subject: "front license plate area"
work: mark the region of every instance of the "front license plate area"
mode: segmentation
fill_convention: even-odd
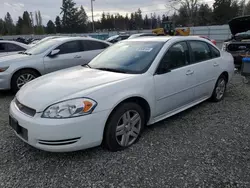
[[[23,138],[23,139],[28,140],[28,130],[22,127],[18,124],[18,121],[13,118],[14,117],[9,116],[9,124],[15,132]]]

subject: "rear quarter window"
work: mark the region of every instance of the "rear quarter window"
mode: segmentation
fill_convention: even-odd
[[[83,40],[85,41],[81,41],[81,43],[84,49],[84,51],[88,51],[97,50],[104,49],[110,46],[106,43],[92,40]]]
[[[212,59],[212,54],[210,49],[207,43],[200,41],[191,41],[189,42],[191,49],[192,55],[192,59],[193,63],[195,63],[205,61],[211,59]]]
[[[212,58],[216,58],[220,57],[220,51],[211,45],[209,45],[212,53]]]

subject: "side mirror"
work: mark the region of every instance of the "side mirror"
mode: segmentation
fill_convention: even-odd
[[[56,49],[52,51],[51,50],[50,57],[56,56],[60,51],[60,49]]]

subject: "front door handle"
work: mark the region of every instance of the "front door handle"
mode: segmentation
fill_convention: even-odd
[[[80,58],[82,57],[77,55],[73,58]]]
[[[216,62],[214,62],[213,66],[216,67],[220,65]]]
[[[192,75],[194,72],[195,71],[189,70],[186,72],[186,75]]]

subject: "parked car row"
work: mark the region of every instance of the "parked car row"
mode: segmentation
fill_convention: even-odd
[[[229,53],[220,51],[211,41],[198,36],[178,37],[160,37],[149,36],[145,37],[137,37],[121,41],[113,45],[108,42],[89,38],[75,37],[64,37],[51,39],[41,43],[20,54],[0,58],[0,84],[4,89],[11,88],[15,91],[19,90],[10,106],[10,125],[14,130],[17,136],[25,142],[37,148],[48,151],[56,152],[75,151],[101,145],[112,151],[122,150],[132,145],[137,141],[145,126],[155,123],[209,99],[217,102],[223,99],[227,84],[231,80],[234,70],[233,57]],[[35,78],[46,73],[51,73],[37,78]]]
[[[61,37],[59,38],[52,38],[42,42],[25,51],[19,53],[14,55],[6,56],[0,58],[0,89],[11,89],[16,92],[25,84],[30,81],[42,75],[53,72],[58,70],[63,69],[74,66],[87,64],[91,60],[102,51],[106,48],[110,46],[110,43],[103,41],[90,38],[76,37]]]

